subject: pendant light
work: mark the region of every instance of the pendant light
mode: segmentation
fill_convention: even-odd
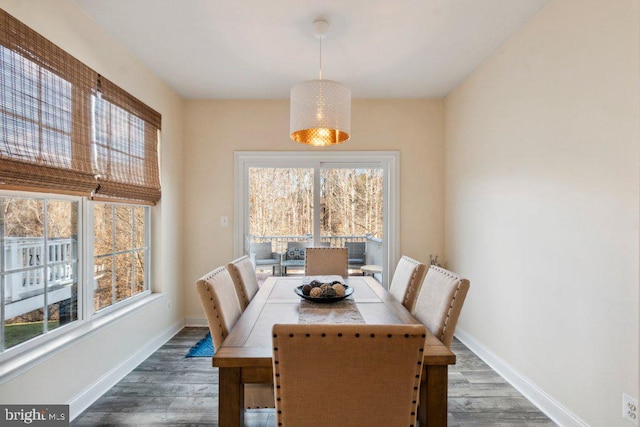
[[[329,24],[324,20],[318,19],[313,24],[314,35],[320,40],[320,56],[319,79],[307,81],[299,84],[292,88],[290,98],[290,136],[294,141],[315,146],[326,146],[343,143],[350,138],[351,93],[348,88],[337,82],[322,79],[322,41],[326,35]]]

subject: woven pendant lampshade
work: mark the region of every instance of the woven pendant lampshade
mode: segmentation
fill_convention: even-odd
[[[290,98],[290,136],[294,141],[315,146],[326,146],[343,143],[350,138],[350,120],[351,94],[349,89],[338,82],[322,79],[322,56],[320,52],[320,78],[316,80],[305,81],[292,88]],[[328,23],[323,20],[314,21],[314,33],[320,40],[320,50],[322,39],[326,34]]]

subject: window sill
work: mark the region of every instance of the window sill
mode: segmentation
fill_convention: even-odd
[[[105,314],[90,321],[81,323],[74,327],[71,327],[66,333],[44,342],[34,349],[24,352],[19,352],[4,361],[0,365],[0,385],[20,375],[37,365],[78,343],[96,334],[106,327],[111,325],[139,311],[143,308],[164,298],[165,294],[161,293],[153,293],[148,296],[133,303],[127,305],[119,309]]]

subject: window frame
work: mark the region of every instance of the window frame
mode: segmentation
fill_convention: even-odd
[[[0,189],[0,197],[30,198],[33,199],[48,199],[71,201],[78,202],[78,222],[77,226],[78,234],[78,253],[77,268],[78,290],[77,302],[78,306],[77,320],[67,325],[62,326],[43,334],[32,338],[11,348],[3,350],[0,354],[0,364],[15,354],[21,354],[30,351],[39,346],[41,342],[54,339],[77,327],[82,320],[81,314],[84,310],[82,296],[84,292],[79,282],[84,276],[84,260],[80,258],[80,254],[85,234],[85,230],[83,222],[86,206],[82,197],[49,193],[32,193],[28,192],[4,190]],[[4,312],[4,301],[0,299],[0,309]],[[4,291],[0,291],[0,295],[4,295]]]
[[[164,294],[152,292],[151,280],[152,260],[151,225],[152,215],[150,206],[141,203],[127,202],[123,203],[112,201],[92,201],[88,197],[49,193],[31,192],[0,189],[0,197],[8,197],[73,201],[78,202],[77,285],[77,320],[4,350],[0,354],[0,384],[26,371],[36,364],[67,348],[73,342],[83,339],[88,335],[124,316],[154,301]],[[95,310],[93,303],[93,264],[94,260],[93,245],[93,206],[97,203],[103,203],[143,207],[145,212],[145,229],[144,233],[145,267],[144,277],[146,290],[99,310]],[[0,309],[4,310],[4,300],[0,300]]]
[[[319,184],[319,171],[321,166],[341,168],[373,167],[382,169],[385,177],[383,188],[383,260],[383,271],[382,282],[385,287],[389,286],[391,276],[400,257],[400,151],[325,151],[321,152],[299,151],[285,151],[281,152],[265,151],[234,151],[234,206],[233,253],[236,258],[245,254],[246,238],[248,234],[249,204],[249,188],[248,169],[254,167],[273,167],[314,168],[314,180]],[[319,196],[315,202],[319,207]]]
[[[86,218],[87,226],[87,251],[91,248],[90,254],[87,258],[85,266],[85,283],[89,284],[93,279],[94,253],[93,249],[94,245],[94,206],[97,204],[106,204],[124,206],[136,206],[143,207],[145,211],[145,230],[144,234],[145,242],[145,268],[144,275],[146,290],[98,310],[94,309],[94,287],[90,285],[90,289],[86,293],[84,304],[86,308],[87,319],[89,320],[105,316],[129,304],[134,303],[149,296],[152,293],[151,288],[151,270],[150,266],[151,254],[150,232],[151,228],[151,211],[150,206],[126,202],[105,201],[87,200],[88,207],[89,211]]]

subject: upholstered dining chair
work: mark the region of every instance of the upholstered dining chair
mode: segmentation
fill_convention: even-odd
[[[318,247],[314,248],[307,248],[305,258],[305,276],[316,275],[338,275],[344,277],[348,276],[348,248],[339,248]]]
[[[418,291],[424,277],[426,269],[426,265],[414,259],[407,256],[402,256],[397,265],[389,287],[389,292],[399,301],[404,305],[407,310],[411,312],[413,309]]]
[[[422,283],[412,315],[422,323],[446,346],[450,348],[457,323],[462,307],[470,286],[470,282],[456,274],[443,268],[431,265]]]
[[[223,265],[196,281],[196,289],[206,316],[213,344],[214,350],[218,350],[242,313],[234,284],[229,273]],[[272,384],[246,384],[244,390],[245,409],[260,408],[271,408],[275,407],[273,388]]]
[[[276,402],[276,418],[278,426],[404,426],[415,426],[426,331],[423,325],[289,324],[275,324],[272,330],[274,379]]]
[[[244,256],[230,262],[227,267],[229,273],[235,286],[242,312],[246,308],[259,289],[258,281],[253,264],[248,256]]]

